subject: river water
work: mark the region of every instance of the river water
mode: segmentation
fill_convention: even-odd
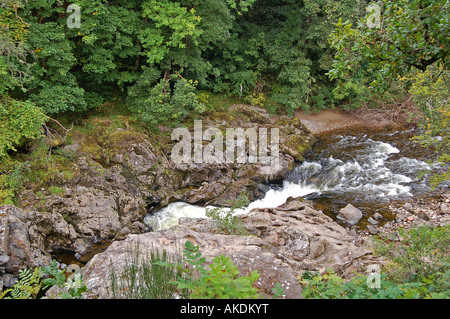
[[[350,203],[364,212],[364,216],[359,226],[363,227],[367,219],[376,212],[381,213],[388,220],[392,218],[389,214],[388,204],[395,202],[403,202],[414,196],[418,196],[428,194],[430,190],[427,184],[427,175],[419,178],[419,173],[438,167],[435,154],[429,149],[423,148],[410,139],[418,133],[412,129],[408,130],[382,131],[368,131],[360,130],[347,130],[341,134],[334,134],[321,139],[314,146],[312,150],[305,156],[305,160],[293,169],[281,184],[271,185],[264,198],[254,201],[247,207],[237,212],[242,215],[254,208],[263,208],[276,207],[284,203],[290,197],[297,197],[302,196],[312,201],[316,209],[320,209],[326,214],[338,222],[335,217],[340,209]],[[180,217],[205,217],[206,208],[180,202],[172,203],[153,214],[146,216],[144,223],[155,230],[167,229],[177,224]]]

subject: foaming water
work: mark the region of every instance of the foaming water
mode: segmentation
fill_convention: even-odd
[[[395,172],[385,165],[390,155],[399,153],[398,149],[386,143],[375,141],[368,139],[363,143],[356,141],[353,143],[355,137],[343,137],[338,144],[345,145],[359,143],[358,151],[353,153],[351,157],[343,160],[334,158],[333,156],[326,158],[320,158],[314,162],[305,162],[298,166],[287,176],[286,180],[296,184],[307,185],[314,185],[319,191],[331,193],[354,193],[362,196],[379,197],[404,195],[411,196],[410,187],[406,185],[412,181],[411,177]],[[423,168],[427,169],[431,168],[425,162],[421,162]]]
[[[359,133],[355,135],[337,135],[319,143],[303,162],[291,171],[281,185],[272,185],[263,199],[256,200],[243,209],[236,211],[236,214],[244,214],[255,208],[267,208],[276,207],[284,203],[290,197],[297,197],[302,196],[317,202],[323,201],[331,211],[335,211],[347,203],[352,203],[364,210],[389,201],[407,198],[421,192],[427,192],[428,188],[425,179],[417,177],[421,171],[432,169],[433,164],[426,164],[423,150],[409,140],[411,131],[375,134],[369,137],[367,133]],[[206,208],[214,208],[196,206],[181,202],[173,203],[144,219],[145,224],[155,230],[166,229],[178,224],[179,218],[183,217],[206,218]]]
[[[183,202],[174,202],[152,215],[147,215],[144,219],[144,223],[155,231],[158,230],[167,229],[178,224],[179,219],[183,217],[200,218],[207,218],[205,210],[215,208],[214,206],[208,206],[204,207],[193,205]],[[297,184],[284,181],[281,188],[273,186],[270,190],[266,192],[264,198],[252,202],[245,208],[235,210],[235,215],[245,214],[256,208],[268,208],[280,206],[290,197],[296,197],[303,196],[319,191],[313,186],[304,186]],[[229,208],[224,208],[222,209],[226,210]]]

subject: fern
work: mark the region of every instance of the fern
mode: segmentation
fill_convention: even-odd
[[[10,288],[6,290],[0,295],[0,299],[36,299],[42,287],[42,270],[38,267],[32,272],[28,269],[20,270],[18,276],[19,280],[15,285]]]

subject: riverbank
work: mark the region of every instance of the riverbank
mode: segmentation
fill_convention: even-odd
[[[417,124],[417,117],[410,118],[410,114],[415,113],[414,109],[409,98],[401,104],[390,107],[370,108],[366,107],[362,107],[355,109],[326,109],[318,112],[308,111],[300,111],[295,112],[295,117],[299,118],[304,125],[315,135],[319,135],[332,133],[333,131],[358,127],[372,129],[397,128],[406,127]]]

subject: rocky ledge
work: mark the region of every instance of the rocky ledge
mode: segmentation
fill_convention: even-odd
[[[108,287],[112,267],[117,277],[121,273],[130,255],[138,251],[140,256],[144,257],[156,249],[173,257],[182,255],[181,250],[187,240],[197,245],[208,263],[213,257],[223,254],[230,257],[242,275],[246,275],[255,270],[261,274],[256,284],[264,296],[271,296],[274,285],[279,282],[284,289],[286,298],[300,298],[301,288],[297,277],[305,270],[321,270],[332,267],[341,273],[356,269],[373,262],[366,238],[356,235],[349,235],[346,230],[320,211],[314,210],[311,205],[300,198],[290,198],[285,204],[273,209],[254,209],[248,214],[241,216],[249,235],[243,236],[216,234],[211,220],[184,218],[180,220],[180,224],[173,229],[130,236],[123,240],[114,242],[107,250],[94,256],[82,270],[84,281],[88,288],[91,297],[109,298]]]

